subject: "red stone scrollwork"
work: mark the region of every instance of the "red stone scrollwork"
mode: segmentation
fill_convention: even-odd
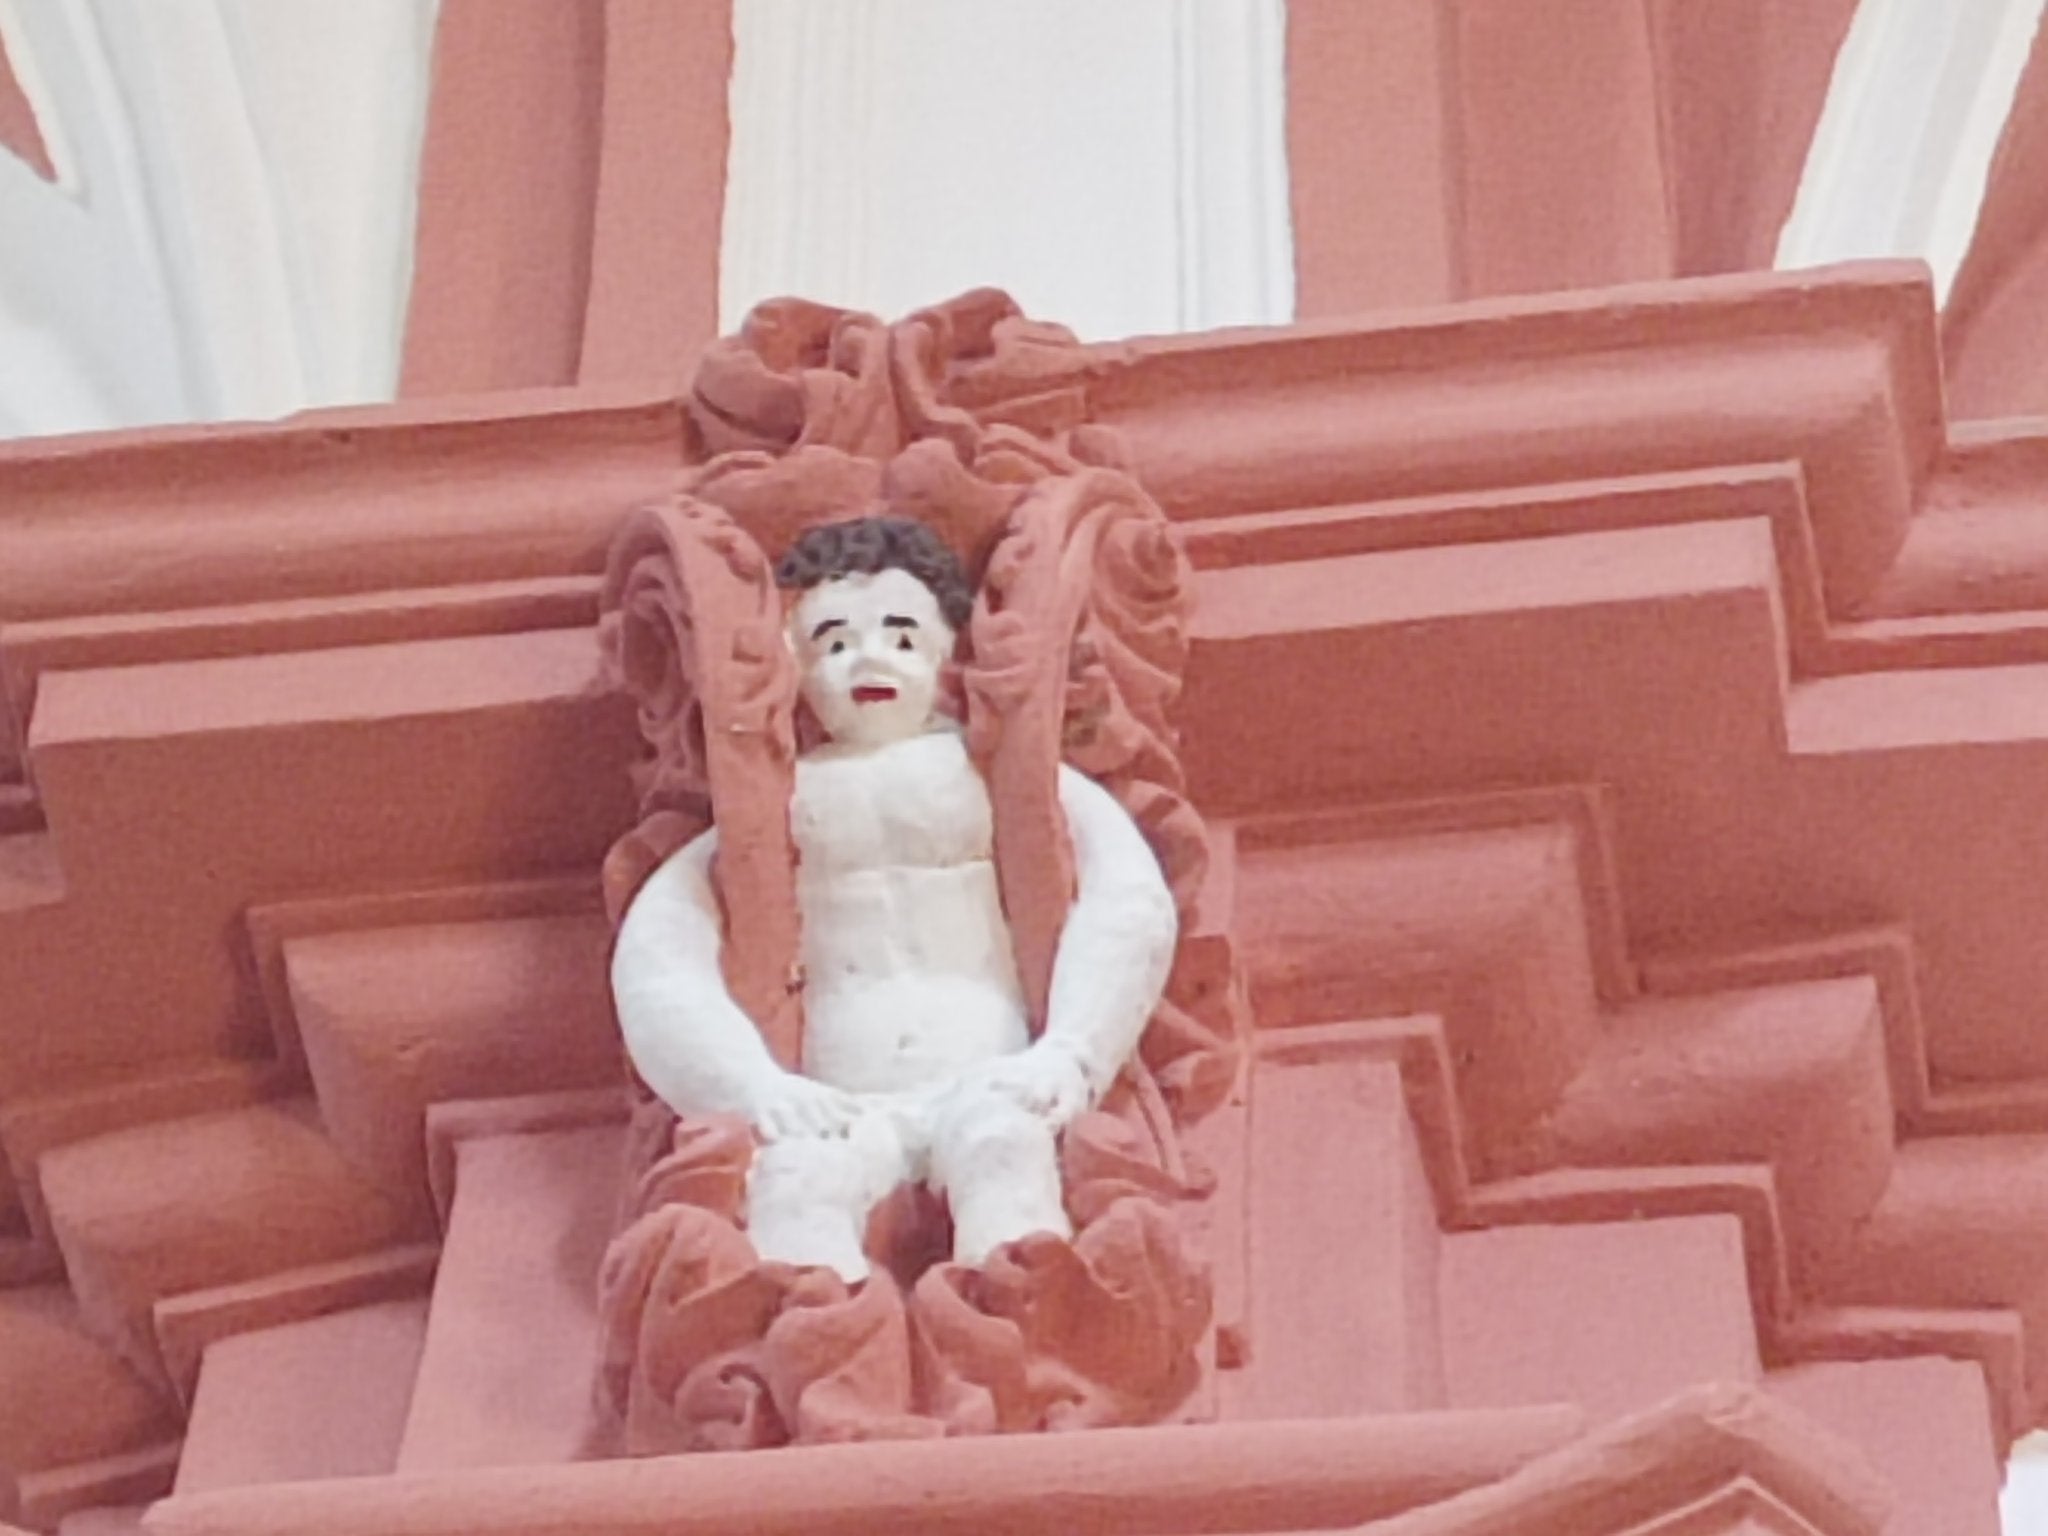
[[[965,670],[970,742],[984,766],[996,807],[998,866],[1028,997],[1041,1009],[1072,877],[1054,776],[1043,765],[1064,760],[1107,786],[1150,839],[1180,908],[1183,935],[1190,931],[1209,853],[1201,819],[1188,800],[1169,716],[1186,660],[1189,596],[1186,560],[1163,512],[1120,470],[1076,465],[1072,472],[1046,477],[1016,506],[983,579],[971,630],[972,660]],[[1187,963],[1176,963],[1161,1005],[1141,1042],[1141,1057],[1182,1121],[1196,1119],[1222,1101],[1237,1079],[1242,1023],[1229,991]]]
[[[785,811],[793,786],[795,673],[782,633],[781,604],[767,559],[756,542],[721,509],[681,491],[664,504],[641,510],[623,526],[615,541],[602,594],[604,650],[612,670],[638,704],[640,727],[650,751],[636,768],[642,819],[606,859],[606,895],[615,921],[649,872],[715,819],[723,826],[716,876],[730,926],[748,937],[727,955],[726,979],[740,1005],[760,1022],[778,1059],[793,1067],[798,1058],[799,1006],[794,985],[798,940],[793,847]]]
[[[602,1402],[618,1419],[624,1449],[633,1454],[764,1447],[804,1441],[936,1432],[937,1427],[911,1413],[911,1354],[902,1296],[885,1269],[851,1289],[833,1273],[760,1262],[741,1229],[739,1214],[754,1143],[749,1128],[735,1119],[678,1125],[671,1148],[641,1177],[628,1222],[608,1250],[599,1288],[604,1334],[600,1387]]]
[[[628,1220],[607,1253],[599,1288],[604,1337],[599,1392],[629,1454],[755,1448],[824,1440],[1081,1428],[1158,1420],[1182,1405],[1197,1382],[1196,1352],[1210,1315],[1207,1269],[1187,1248],[1173,1210],[1183,1192],[1124,1121],[1094,1113],[1070,1126],[1061,1149],[1068,1204],[1078,1232],[1071,1242],[1047,1235],[1008,1245],[979,1268],[944,1262],[925,1268],[906,1292],[884,1264],[856,1287],[828,1272],[760,1261],[744,1236],[740,1214],[754,1143],[748,1127],[732,1119],[684,1122],[634,1191]]]
[[[1043,432],[1078,425],[1083,408],[1070,380],[1074,336],[1062,327],[1028,320],[1006,294],[982,288],[913,315],[893,327],[869,316],[796,299],[770,300],[750,313],[738,334],[710,345],[691,386],[690,413],[697,445],[705,459],[747,449],[777,456],[803,447],[828,447],[879,463],[921,439],[942,438],[968,459],[986,429],[985,402],[1005,399],[1004,418]]]
[[[1113,1114],[1093,1113],[1074,1122],[1062,1138],[1062,1170],[1075,1236],[1070,1243],[1045,1235],[1010,1244],[978,1268],[950,1263],[930,1267],[915,1285],[910,1310],[926,1412],[953,1434],[1087,1428],[1158,1421],[1180,1408],[1198,1383],[1198,1346],[1210,1319],[1211,1298],[1207,1268],[1190,1250],[1175,1211],[1188,1190],[1161,1166],[1147,1136]]]
[[[1169,716],[1187,653],[1188,571],[1170,524],[1083,416],[1068,333],[1024,319],[1005,296],[981,290],[894,325],[793,300],[764,306],[702,362],[690,402],[695,465],[670,503],[638,514],[620,531],[604,592],[606,655],[639,709],[648,755],[640,770],[643,820],[607,861],[607,892],[616,918],[648,872],[714,819],[722,829],[715,875],[728,920],[727,980],[787,1064],[800,1061],[801,984],[788,807],[799,724],[770,562],[806,525],[883,509],[929,521],[963,554],[981,590],[959,671],[959,702],[995,808],[998,874],[1033,1015],[1040,1018],[1073,877],[1057,795],[1063,759],[1109,787],[1154,844],[1188,930],[1207,855],[1201,820],[1187,802]],[[681,1124],[644,1095],[636,1113],[634,1190],[604,1267],[601,1396],[633,1453],[841,1438],[1008,1431],[1153,1421],[1179,1411],[1194,1387],[1210,1308],[1206,1264],[1189,1246],[1179,1206],[1200,1193],[1178,1150],[1177,1129],[1219,1103],[1236,1079],[1239,1036],[1233,979],[1200,976],[1185,943],[1139,1056],[1103,1107],[1066,1131],[1061,1152],[1074,1239],[1028,1238],[976,1268],[892,1257],[859,1285],[758,1260],[740,1214],[753,1137],[739,1123]]]

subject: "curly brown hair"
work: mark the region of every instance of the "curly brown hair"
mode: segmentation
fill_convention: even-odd
[[[805,591],[825,581],[850,574],[872,574],[888,569],[903,569],[931,590],[947,622],[956,630],[964,628],[972,612],[973,592],[961,561],[930,526],[911,517],[867,516],[808,528],[794,541],[775,568],[777,586]]]

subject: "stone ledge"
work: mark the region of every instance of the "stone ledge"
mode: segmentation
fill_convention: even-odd
[[[878,1530],[897,1536],[1071,1536],[1156,1536],[1196,1532],[1287,1532],[1344,1526],[1395,1514],[1491,1483],[1572,1442],[1584,1422],[1573,1408],[1548,1408],[1108,1430],[1056,1435],[879,1442],[293,1485],[174,1499],[156,1506],[146,1528],[159,1536],[391,1536],[534,1536],[577,1529],[623,1536],[843,1536]]]

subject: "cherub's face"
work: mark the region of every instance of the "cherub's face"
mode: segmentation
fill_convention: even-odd
[[[935,712],[941,668],[953,651],[955,636],[930,589],[907,571],[893,567],[872,574],[854,573],[824,581],[806,591],[790,612],[788,633],[802,671],[802,695],[833,740],[869,748],[904,739],[929,729]]]

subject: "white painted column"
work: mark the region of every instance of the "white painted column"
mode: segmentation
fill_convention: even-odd
[[[789,292],[894,316],[976,285],[1004,286],[1030,311],[1095,338],[1292,320],[1293,273],[1285,154],[1284,0],[834,0],[736,0],[732,143],[721,267],[721,321],[730,330],[757,300]]]
[[[1862,0],[1840,53],[1790,218],[1781,236],[1776,264],[1786,269],[1860,257],[1919,257],[1932,266],[1938,300],[1944,301],[1974,234],[1992,159],[2044,10],[2044,0]]]

